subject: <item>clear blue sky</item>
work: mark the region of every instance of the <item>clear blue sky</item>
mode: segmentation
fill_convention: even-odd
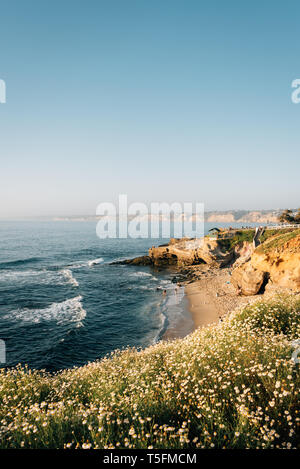
[[[284,1],[118,0],[95,1],[61,0],[11,0],[1,2],[0,53],[0,78],[7,82],[7,104],[0,104],[0,217],[66,214],[93,214],[99,202],[115,200],[119,193],[127,193],[130,201],[197,201],[205,203],[206,210],[299,207],[300,143],[299,138],[300,106],[291,102],[291,82],[300,76],[299,1]]]

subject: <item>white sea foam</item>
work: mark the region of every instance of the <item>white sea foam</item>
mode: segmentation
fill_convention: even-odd
[[[152,274],[150,273],[145,272],[141,271],[137,272],[135,272],[130,274],[130,277],[152,277],[154,278]]]
[[[4,281],[9,280],[7,281],[14,280],[19,279],[19,280],[23,278],[25,279],[29,277],[39,276],[41,272],[33,270],[21,271],[5,270],[1,270],[0,273],[0,281]]]
[[[99,264],[103,262],[104,260],[103,258],[99,258],[97,259],[96,259],[88,261],[88,266],[92,267],[91,266]]]
[[[83,308],[81,303],[82,297],[78,296],[74,298],[66,300],[60,303],[52,303],[49,307],[42,309],[30,309],[28,308],[12,312],[3,317],[3,319],[33,323],[37,323],[55,321],[59,325],[63,325],[71,323],[76,323],[77,328],[82,325],[82,320],[86,317],[86,312]]]
[[[137,289],[143,290],[152,291],[156,288],[149,286],[141,285],[137,287],[139,288]]]
[[[67,282],[76,287],[80,286],[79,285],[78,281],[74,278],[72,273],[70,269],[63,269],[61,272],[63,276],[67,281]]]
[[[161,304],[159,316],[160,323],[158,326],[158,331],[151,341],[152,344],[155,344],[160,340],[162,333],[166,328],[168,319],[167,320],[167,316],[165,310]]]
[[[71,270],[67,269],[63,269],[59,271],[49,270],[44,269],[42,270],[36,270],[14,271],[10,270],[0,271],[0,282],[11,282],[16,281],[20,283],[36,282],[40,284],[50,284],[63,285],[67,283],[77,287],[79,286],[77,280],[73,276]]]
[[[103,258],[99,258],[95,259],[87,261],[77,264],[78,263],[71,264],[67,267],[74,269],[77,269],[85,267],[91,267],[93,266],[101,263],[105,261],[104,260]]]
[[[180,304],[184,296],[184,287],[178,287],[171,285],[168,290],[169,290],[171,294],[168,295],[166,305],[169,306],[174,306]]]

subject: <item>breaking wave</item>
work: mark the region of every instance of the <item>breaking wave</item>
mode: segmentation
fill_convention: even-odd
[[[63,269],[61,272],[64,277],[65,278],[67,282],[76,287],[80,286],[79,285],[78,281],[74,278],[72,273],[70,269]]]
[[[103,262],[104,260],[103,258],[99,258],[97,259],[93,259],[95,260],[88,261],[88,266],[91,266],[99,264]]]
[[[86,311],[84,309],[81,302],[82,298],[80,295],[71,299],[66,300],[60,303],[52,303],[50,306],[43,309],[30,309],[26,308],[21,310],[17,310],[10,313],[2,318],[5,319],[30,323],[37,323],[55,321],[59,325],[64,325],[70,323],[77,323],[77,327],[81,327],[82,322],[86,315]]]
[[[18,271],[14,270],[0,270],[0,283],[5,282],[12,282],[16,281],[22,284],[31,283],[34,281],[44,285],[51,284],[59,285],[63,285],[67,283],[72,285],[78,288],[79,285],[77,281],[73,276],[72,272],[68,269],[64,269],[57,271],[43,269],[43,270],[23,270]]]
[[[67,267],[74,269],[79,269],[85,267],[91,267],[93,266],[104,262],[104,259],[102,258],[99,258],[95,259],[83,262],[79,264],[75,263],[73,264],[71,264]]]

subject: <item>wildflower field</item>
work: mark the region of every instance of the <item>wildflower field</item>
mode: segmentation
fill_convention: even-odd
[[[233,313],[221,323],[196,331],[184,339],[168,342],[162,342],[141,351],[130,349],[115,353],[100,361],[52,375],[19,367],[0,371],[0,448],[300,448],[299,365],[290,360],[294,349],[292,341],[300,337],[300,296],[275,297],[267,302],[258,302]]]

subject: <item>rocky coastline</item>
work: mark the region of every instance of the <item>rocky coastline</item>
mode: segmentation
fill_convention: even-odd
[[[171,239],[169,243],[159,246],[150,248],[147,255],[119,262],[130,265],[152,266],[155,268],[176,267],[176,273],[173,277],[172,281],[180,286],[184,286],[193,320],[196,328],[222,319],[224,315],[240,306],[255,301],[258,296],[267,297],[275,292],[300,293],[300,229],[283,228],[279,229],[266,228],[262,229],[244,229],[219,230],[201,239]]]

